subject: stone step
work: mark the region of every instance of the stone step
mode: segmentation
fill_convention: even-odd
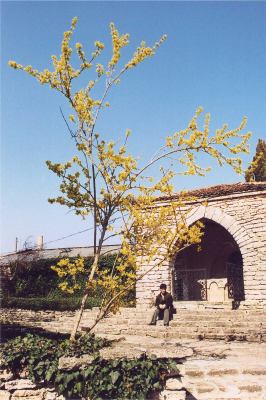
[[[193,340],[224,340],[226,336],[215,334],[205,334],[207,335],[197,334],[180,333],[165,331],[158,331],[156,332],[149,332],[145,334],[145,337],[150,337],[160,339],[173,339],[182,341]],[[123,335],[135,335],[139,336],[141,332],[136,332],[129,330],[120,330],[114,331],[114,328],[109,330],[98,330],[94,333],[102,334]],[[261,340],[257,336],[251,335],[245,335],[245,340],[249,340],[251,342],[260,342]],[[228,335],[229,340],[239,341],[243,341],[243,335]],[[266,339],[264,337],[264,342]]]
[[[259,322],[241,322],[221,321],[185,321],[173,320],[171,321],[170,322],[170,326],[194,326],[203,327],[207,326],[224,327],[228,327],[228,326],[236,328],[252,328],[256,329],[258,328],[262,328],[262,327],[266,329],[266,325]]]
[[[256,315],[265,315],[265,310],[248,311],[240,310],[178,310],[177,308],[177,314],[183,315],[181,314],[208,315],[251,315],[249,316]],[[153,308],[149,309],[152,310],[152,309]]]
[[[237,310],[230,309],[232,310],[214,309],[209,308],[201,309],[179,308],[175,303],[174,306],[176,308],[178,312],[183,313],[181,312],[188,313],[239,313],[244,314],[253,313],[262,314],[266,311],[263,309],[235,309]],[[122,308],[124,307],[120,308],[120,312],[128,314],[133,313],[137,313],[146,312],[147,308],[136,307],[128,308]],[[152,310],[153,306],[147,309]],[[95,311],[94,307],[91,311]]]
[[[266,324],[266,317],[261,319],[256,318],[256,319],[238,317],[236,318],[220,316],[215,316],[211,317],[207,315],[205,316],[183,316],[173,315],[173,321],[180,323],[202,323],[207,324],[205,323],[234,324],[255,324],[253,325],[262,324]],[[101,321],[112,321],[115,323],[126,323],[130,322],[135,323],[145,323],[151,319],[152,313],[139,317],[130,317],[120,316],[116,314],[102,319]],[[88,315],[89,316],[84,316],[83,321],[94,321],[96,316]]]
[[[231,315],[233,316],[227,315],[206,315],[208,314],[202,315],[180,315],[174,314],[173,317],[174,320],[179,320],[184,321],[188,320],[193,321],[198,321],[202,320],[209,321],[207,320],[214,321],[241,321],[262,322],[266,322],[266,315],[262,316],[249,316]],[[153,314],[152,312],[144,315],[138,316],[133,315],[131,316],[127,316],[121,315],[110,316],[109,318],[125,319],[136,320],[145,320],[150,318]],[[88,318],[90,318],[89,315]]]
[[[103,334],[130,335],[146,337],[165,338],[180,340],[200,340],[204,339],[215,340],[248,340],[253,342],[257,342],[266,340],[266,314],[262,311],[251,312],[244,310],[194,310],[178,309],[172,320],[169,327],[165,328],[162,321],[158,321],[157,326],[148,326],[148,323],[151,319],[153,309],[146,310],[134,308],[122,308],[118,313],[102,320],[94,329],[95,333]],[[82,321],[81,328],[86,331],[94,322],[95,318],[98,313],[98,309],[93,309],[92,312],[86,312]]]
[[[179,309],[174,316],[178,316],[182,317],[187,316],[204,317],[204,316],[212,318],[216,317],[233,318],[241,318],[245,317],[250,318],[261,318],[266,317],[266,312],[249,312],[243,311],[245,312],[235,311],[228,312],[220,311],[196,311],[182,310],[181,313]],[[144,317],[149,314],[152,314],[155,308],[150,309],[141,311],[141,312],[133,310],[132,312],[126,312],[121,310],[115,314],[109,314],[112,316],[116,315],[122,317],[131,318],[138,317]],[[98,313],[90,311],[91,312],[84,312],[84,315],[87,316],[91,315],[96,316]]]
[[[97,325],[94,330],[95,333],[108,333],[146,336],[161,337],[177,338],[198,339],[223,339],[226,337],[232,337],[231,340],[244,340],[245,338],[249,338],[253,341],[260,341],[262,335],[263,334],[259,332],[257,333],[251,330],[245,330],[241,331],[234,329],[217,329],[216,327],[201,329],[194,327],[179,328],[175,327],[153,326],[141,326],[143,327],[135,326],[122,325],[118,326],[105,326]],[[81,330],[86,331],[88,327],[83,326]],[[266,336],[264,333],[264,341]]]
[[[246,322],[240,323],[226,323],[228,324],[216,323],[215,321],[206,323],[205,322],[199,323],[192,322],[188,324],[189,323],[181,323],[177,321],[170,321],[170,327],[180,329],[188,328],[207,329],[213,328],[214,329],[257,329],[265,330],[266,327],[261,324],[245,323]],[[97,325],[105,326],[122,327],[120,326],[131,327],[133,326],[139,329],[143,329],[145,327],[149,327],[149,329],[155,329],[164,322],[161,320],[157,322],[157,326],[151,326],[147,323],[138,323],[130,320],[126,321],[115,321],[111,319],[109,320],[100,321]],[[92,319],[87,321],[83,321],[81,325],[92,325],[94,321]],[[60,326],[60,324],[57,325]]]
[[[189,319],[194,320],[192,319],[219,320],[217,319],[226,320],[241,320],[246,319],[254,321],[266,321],[266,314],[240,314],[236,313],[234,314],[210,313],[206,312],[204,313],[177,313],[173,315],[173,319]],[[145,319],[149,316],[152,315],[153,311],[149,311],[141,314],[135,314],[129,315],[123,314],[116,314],[117,317],[131,319]]]
[[[202,317],[198,318],[188,318],[190,317],[182,318],[176,318],[174,315],[172,320],[180,322],[193,322],[191,323],[200,322],[212,322],[231,323],[255,323],[253,324],[262,323],[266,323],[265,319],[260,319],[240,318],[218,318],[220,317],[214,318],[206,318]]]
[[[203,326],[207,325],[224,326],[246,327],[253,326],[257,328],[261,326],[266,328],[266,316],[263,318],[245,318],[237,316],[238,317],[231,318],[227,316],[212,316],[206,315],[202,316],[194,315],[186,315],[182,316],[178,315],[173,315],[173,319],[171,323],[173,326],[184,325],[192,325]],[[121,324],[138,325],[147,324],[151,319],[152,313],[139,316],[123,316],[115,315],[104,319],[100,321],[100,323],[113,324]],[[82,323],[89,324],[94,322],[96,316],[89,315],[82,318]]]
[[[214,319],[205,319],[207,320],[199,319],[182,319],[174,318],[170,323],[171,326],[181,327],[190,326],[204,327],[208,326],[223,327],[246,328],[255,329],[261,328],[266,329],[266,323],[259,321],[242,320]],[[140,325],[147,325],[150,319],[148,317],[140,319],[128,319],[116,317],[110,317],[104,319],[99,322],[99,324],[106,325],[127,325],[131,326]],[[88,325],[92,324],[95,320],[95,319],[91,317],[89,318],[83,319],[82,324],[84,325]]]
[[[206,311],[202,312],[189,312],[189,311],[180,313],[182,312],[177,311],[174,315],[187,316],[208,316],[213,317],[217,316],[226,317],[249,317],[253,318],[258,317],[256,318],[265,317],[266,315],[266,313],[254,313],[256,312],[250,313],[245,313],[247,312],[241,313],[237,311],[229,312],[211,312]]]
[[[180,313],[182,312],[177,311],[174,315],[187,316],[202,316],[217,317],[215,316],[233,318],[238,317],[259,318],[264,317],[266,316],[266,312],[264,313],[254,313],[256,312],[250,313],[241,313],[237,311],[229,312],[211,312],[206,311],[202,312],[189,312],[189,311]]]

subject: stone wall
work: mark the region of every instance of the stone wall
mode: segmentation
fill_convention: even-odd
[[[2,323],[9,322],[7,323],[15,324],[32,327],[41,328],[54,332],[69,333],[73,327],[73,323],[75,316],[75,311],[34,311],[30,310],[18,309],[3,308],[0,315],[0,319]],[[83,312],[81,323],[81,328],[90,317],[92,311],[88,309]]]
[[[188,360],[178,367],[182,376],[178,377],[171,375],[167,377],[165,389],[161,392],[154,395],[150,400],[191,400],[195,399],[200,400],[223,400],[227,399],[242,400],[261,400],[265,399],[266,393],[266,367],[260,364],[250,364],[247,359],[243,364],[225,361],[222,359],[200,359],[196,360]],[[0,400],[65,400],[64,396],[59,396],[53,387],[45,387],[42,383],[36,384],[29,380],[26,373],[23,371],[19,377],[5,370],[0,371]]]
[[[188,226],[203,218],[216,222],[226,229],[232,236],[238,246],[242,256],[243,262],[244,288],[245,292],[245,301],[248,304],[262,303],[266,306],[266,282],[265,278],[266,270],[266,190],[256,191],[256,186],[254,186],[254,191],[244,192],[222,196],[206,198],[202,198],[195,202],[190,202],[184,209],[185,212],[190,209],[187,219]],[[171,271],[172,263],[170,259],[161,268],[155,268],[137,283],[136,293],[138,305],[147,306],[153,301],[154,297],[158,292],[158,287],[161,282],[165,282],[171,291],[172,285],[172,276]],[[142,262],[141,269],[141,273],[151,268],[153,263],[146,265]],[[166,206],[170,200],[158,202],[158,206]],[[207,206],[202,205],[202,202],[207,200],[208,204]]]
[[[62,395],[58,395],[54,388],[45,386],[42,384],[36,384],[34,383],[26,377],[21,376],[15,378],[12,373],[5,370],[1,370],[0,373],[0,400],[65,400],[66,398]],[[181,387],[183,386],[178,379],[174,379],[172,378],[167,381],[165,390],[157,394],[149,400],[186,400],[186,391]],[[86,400],[90,400],[88,397]]]
[[[54,388],[44,387],[41,384],[37,385],[27,378],[21,376],[18,378],[13,376],[13,374],[7,371],[0,371],[0,382],[1,386],[0,391],[0,400],[56,400],[64,400],[65,397],[57,394]]]

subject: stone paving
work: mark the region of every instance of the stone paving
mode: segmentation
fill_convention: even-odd
[[[224,399],[239,400],[266,400],[266,353],[265,330],[266,316],[264,310],[179,310],[170,323],[169,327],[162,326],[162,321],[158,321],[157,326],[148,326],[152,311],[135,308],[123,308],[118,315],[112,315],[99,323],[94,331],[97,336],[105,337],[115,340],[112,348],[102,350],[102,358],[138,357],[142,353],[153,354],[162,359],[172,358],[178,361],[181,377],[171,376],[167,381],[165,390],[152,400],[220,400]],[[12,322],[19,323],[29,326],[38,326],[52,331],[69,332],[73,324],[73,313],[45,312],[28,312],[24,310],[14,310],[10,313],[4,309],[4,318]],[[12,378],[6,383],[14,386],[8,395],[6,388],[0,389],[0,400],[21,400],[27,398],[31,400],[48,400],[57,399],[56,394],[51,391],[36,392],[38,388],[27,387],[23,388],[19,382],[12,382]],[[82,331],[87,331],[98,312],[97,308],[85,311],[81,324]],[[67,365],[71,369],[71,363],[90,363],[90,357],[83,360],[61,360],[61,368]]]
[[[180,399],[193,400],[216,400],[220,399],[243,400],[262,400],[266,399],[266,343],[260,343],[213,341],[179,340],[175,339],[161,339],[144,336],[121,336],[106,334],[99,334],[99,336],[111,339],[115,338],[121,340],[116,342],[113,351],[109,349],[109,356],[126,356],[145,351],[149,354],[154,354],[162,358],[174,358],[181,357],[179,368],[181,375],[181,379],[171,378],[167,380],[166,390],[160,394],[160,400],[176,400]]]
[[[107,334],[96,334],[100,336],[115,340],[111,349],[102,349],[102,356],[108,358],[133,357],[138,356],[142,353],[154,354],[161,358],[173,358],[177,360],[181,377],[171,376],[167,379],[165,390],[152,399],[155,400],[246,400],[266,400],[266,343],[231,342],[219,341],[201,341],[153,338],[145,336],[130,335],[122,336]],[[53,390],[40,388],[27,379],[14,379],[6,373],[1,375],[1,380],[5,382],[0,391],[0,400],[42,400],[65,399],[61,396],[57,396]],[[71,369],[78,361],[74,358],[69,358],[60,361],[59,368],[64,369]],[[79,366],[90,363],[91,358],[84,356],[83,360],[79,359]]]

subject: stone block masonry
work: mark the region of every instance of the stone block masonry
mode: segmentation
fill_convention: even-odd
[[[202,219],[213,222],[224,228],[231,236],[233,241],[237,244],[243,261],[243,270],[244,298],[241,302],[241,306],[244,307],[251,305],[266,306],[266,223],[266,183],[222,185],[189,192],[198,197],[197,201],[187,203],[183,211],[190,210],[187,219],[187,224],[191,225],[197,221]],[[158,291],[159,284],[163,281],[172,291],[173,287],[172,274],[173,260],[169,260],[168,263],[159,268],[152,269],[144,278],[137,282],[136,292],[137,304],[143,307],[149,307]],[[167,206],[172,198],[163,198],[158,200],[157,207]],[[140,269],[140,273],[144,272],[152,267],[152,263],[148,265],[143,264]],[[207,206],[201,204],[207,200]]]
[[[217,340],[261,342],[266,342],[266,315],[263,309],[232,310],[224,309],[179,309],[170,322],[170,326],[166,329],[162,326],[148,326],[152,316],[153,310],[149,311],[138,308],[122,308],[119,313],[110,316],[104,319],[95,327],[94,332],[96,333],[124,335],[133,335],[137,336],[142,334],[146,336],[151,337],[178,339]],[[73,326],[75,312],[43,311],[35,311],[15,309],[2,309],[0,315],[2,323],[7,323],[40,328],[54,332],[70,333]],[[93,323],[96,317],[98,308],[90,310],[85,310],[81,320],[80,329],[84,331],[88,330]]]
[[[166,376],[165,389],[148,400],[229,400],[264,400],[266,395],[266,349],[265,344],[235,343],[199,342],[191,341],[182,344],[174,340],[159,340],[140,336],[134,339],[128,336],[117,343],[118,357],[122,355],[121,348],[127,356],[133,357],[134,349],[139,350],[139,343],[142,343],[141,347],[143,351],[155,352],[159,349],[164,348],[164,359],[171,358],[172,347],[177,347],[182,360],[177,358],[179,372],[173,372]],[[21,377],[14,377],[11,373],[1,370],[0,375],[1,386],[0,391],[0,400],[65,400],[63,396],[58,396],[54,388],[36,384],[29,380],[24,372]],[[81,359],[72,357],[64,360],[65,365],[61,363],[60,369],[64,369],[66,364],[69,371],[72,365],[76,365]],[[88,358],[87,363],[91,363]]]

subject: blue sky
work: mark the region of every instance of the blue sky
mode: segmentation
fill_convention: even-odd
[[[227,121],[231,127],[237,126],[244,115],[248,117],[248,130],[252,130],[251,154],[243,157],[246,167],[251,159],[258,139],[265,137],[266,127],[266,2],[53,2],[2,2],[2,139],[1,143],[2,157],[2,212],[2,252],[13,251],[15,236],[19,237],[21,245],[28,237],[31,242],[38,235],[43,234],[46,242],[86,229],[88,223],[69,213],[67,209],[47,203],[47,198],[57,193],[58,181],[46,168],[45,160],[66,161],[73,154],[73,147],[59,112],[59,106],[67,111],[65,100],[45,86],[41,87],[34,79],[19,71],[15,71],[6,66],[9,59],[41,69],[50,65],[50,54],[59,54],[62,33],[68,28],[73,15],[80,18],[73,41],[82,42],[89,51],[95,39],[102,40],[110,51],[109,23],[113,21],[121,33],[130,33],[130,47],[125,52],[123,60],[127,59],[142,39],[151,45],[166,33],[168,38],[155,56],[130,72],[113,91],[109,99],[111,106],[102,116],[98,129],[108,137],[121,138],[128,127],[132,130],[130,149],[135,155],[148,159],[162,143],[164,137],[185,126],[199,105],[211,113],[213,130]],[[176,190],[215,184],[244,181],[242,177],[227,169],[221,169],[214,165],[213,171],[205,178],[180,178],[176,180]],[[47,247],[57,247],[92,244],[91,232],[87,232],[61,241],[50,243]]]

